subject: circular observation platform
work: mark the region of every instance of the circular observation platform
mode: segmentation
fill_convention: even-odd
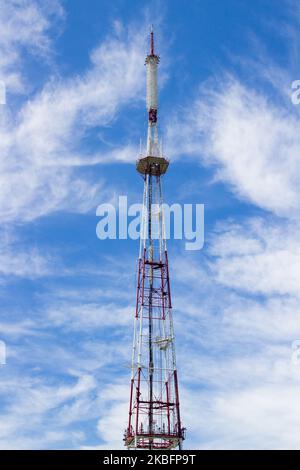
[[[166,173],[167,170],[169,165],[169,161],[163,157],[149,156],[145,157],[143,157],[138,160],[136,166],[137,171],[141,174],[144,175],[149,175],[160,176]]]

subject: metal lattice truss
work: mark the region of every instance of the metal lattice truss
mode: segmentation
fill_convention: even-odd
[[[172,449],[179,446],[184,438],[184,430],[181,425],[177,372],[176,368],[175,345],[167,250],[164,232],[164,221],[162,205],[163,200],[162,196],[161,177],[157,173],[157,168],[153,168],[155,175],[149,174],[145,175],[144,194],[144,207],[142,220],[140,253],[138,270],[136,307],[134,323],[134,336],[132,356],[132,368],[129,419],[128,426],[125,435],[125,442],[128,448]]]

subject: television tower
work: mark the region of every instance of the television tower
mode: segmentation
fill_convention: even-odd
[[[172,306],[163,207],[162,183],[161,178],[167,171],[169,162],[164,156],[158,139],[157,120],[158,103],[157,96],[157,70],[160,58],[154,51],[154,34],[151,28],[150,51],[146,58],[147,78],[147,95],[148,131],[146,155],[141,154],[136,167],[144,180],[143,207],[138,267],[136,308],[134,318],[134,332],[132,356],[130,397],[128,426],[125,431],[124,440],[128,449],[180,449],[185,436],[185,430],[181,422],[178,383],[175,352],[175,341],[172,314]]]

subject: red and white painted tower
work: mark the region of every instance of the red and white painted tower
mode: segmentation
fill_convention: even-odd
[[[134,316],[134,334],[132,356],[132,369],[128,425],[124,439],[127,448],[140,449],[180,449],[185,436],[185,430],[182,426],[180,411],[178,381],[175,352],[175,341],[172,314],[172,306],[163,208],[162,177],[167,171],[169,163],[162,153],[158,138],[157,121],[158,102],[157,97],[157,69],[160,57],[154,53],[154,36],[151,30],[150,52],[146,58],[147,78],[148,133],[146,155],[141,155],[137,163],[137,170],[144,178],[143,208],[138,269],[136,308]]]

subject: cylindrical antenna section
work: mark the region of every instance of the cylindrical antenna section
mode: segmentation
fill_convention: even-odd
[[[153,27],[151,27],[150,38],[150,52],[146,58],[147,76],[147,101],[148,119],[150,124],[154,125],[157,121],[158,98],[157,79],[157,69],[159,61],[159,56],[155,54],[154,49],[154,36]]]
[[[148,56],[146,60],[147,72],[147,107],[148,113],[151,109],[157,111],[158,107],[158,102],[157,79],[157,72],[158,58],[155,56]]]

